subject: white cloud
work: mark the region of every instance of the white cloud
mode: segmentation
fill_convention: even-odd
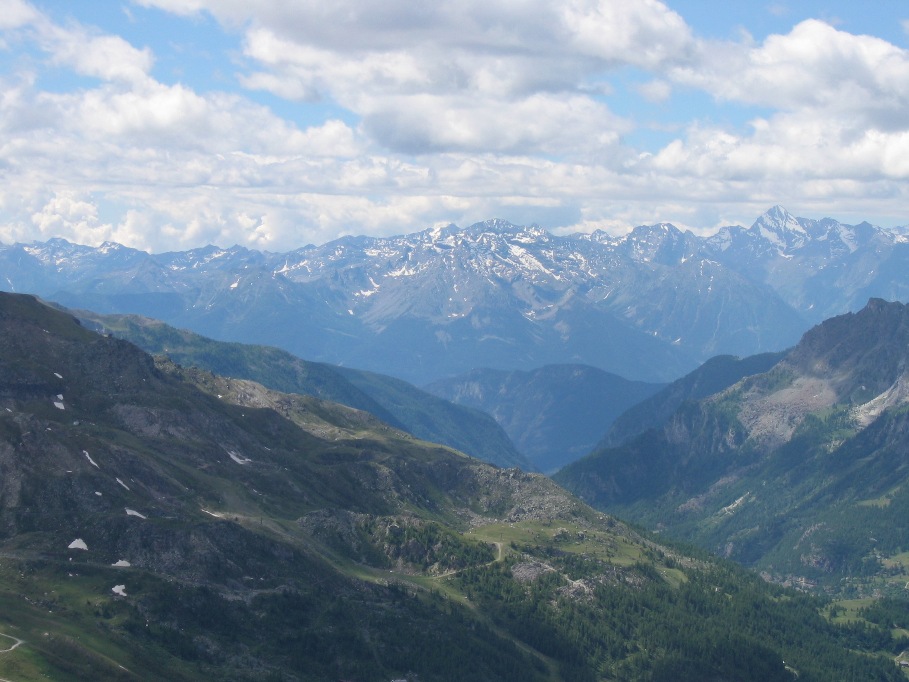
[[[34,21],[39,17],[39,13],[30,5],[22,0],[0,0],[0,30],[6,30],[18,28]]]
[[[700,59],[668,71],[676,82],[700,88],[725,101],[769,107],[771,114],[753,119],[748,130],[740,130],[696,123],[658,153],[642,160],[639,169],[671,178],[692,195],[715,201],[732,201],[731,191],[766,199],[766,203],[811,202],[832,204],[860,200],[863,193],[876,197],[899,214],[896,204],[908,194],[902,185],[909,176],[909,164],[905,161],[909,136],[909,52],[872,36],[849,34],[820,21],[809,20],[796,25],[787,35],[770,35],[761,45],[702,43]]]
[[[671,74],[678,81],[701,88],[722,99],[788,110],[811,110],[822,116],[845,115],[855,117],[857,124],[888,128],[908,126],[909,120],[903,114],[909,105],[909,52],[874,36],[848,34],[818,20],[807,20],[796,25],[788,35],[771,35],[760,46],[703,44],[700,60],[684,67],[672,69]]]
[[[141,82],[145,80],[153,64],[152,53],[147,49],[137,49],[120,37],[107,35],[93,36],[82,30],[58,27],[44,22],[39,22],[44,48],[51,53],[54,64],[71,68],[77,73],[110,81]]]
[[[625,64],[652,67],[686,58],[695,45],[683,19],[660,3],[580,0],[567,3],[539,0],[511,3],[481,1],[429,4],[416,11],[412,3],[394,2],[378,4],[352,0],[335,3],[303,3],[292,8],[274,0],[251,5],[211,2],[207,10],[224,21],[248,21],[243,51],[255,67],[241,79],[246,88],[267,90],[284,98],[306,101],[331,100],[363,117],[365,130],[382,146],[409,154],[447,150],[555,152],[574,153],[580,139],[587,150],[611,143],[630,127],[594,97],[605,71]]]
[[[102,224],[99,220],[97,207],[91,202],[70,191],[63,191],[57,193],[37,212],[30,217],[32,222],[44,239],[62,235],[68,236],[80,243],[97,243],[108,239],[111,234],[111,226]]]
[[[652,68],[684,58],[693,46],[693,40],[689,29],[682,18],[663,4],[654,0],[639,0],[635,2],[587,0],[574,0],[565,4],[562,25],[568,29],[570,43],[576,46],[581,53],[616,63]]]
[[[120,36],[102,35],[76,23],[71,22],[63,26],[54,23],[32,6],[21,0],[0,0],[0,31],[27,31],[35,40],[42,50],[49,55],[51,64],[69,69],[78,74],[110,81],[140,81],[145,79],[153,64],[151,50],[135,48]]]
[[[586,97],[538,94],[515,101],[491,99],[476,101],[454,97],[416,96],[382,99],[364,117],[364,129],[378,142],[394,150],[417,154],[433,152],[458,151],[480,153],[545,153],[569,157],[584,152],[601,151],[616,144],[621,133],[631,126],[609,112],[608,108]]]

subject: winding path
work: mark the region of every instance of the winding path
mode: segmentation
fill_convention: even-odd
[[[0,633],[0,637],[4,637],[13,640],[14,642],[12,646],[6,649],[0,649],[0,653],[7,653],[12,651],[24,643],[24,640],[22,640],[13,636]]]
[[[14,641],[13,645],[6,649],[0,649],[0,654],[4,653],[8,653],[14,650],[21,645],[25,643],[24,640],[22,640],[13,636],[0,633],[0,637],[4,637],[10,639]],[[0,682],[14,682],[4,678],[0,678]]]
[[[502,561],[504,557],[503,548],[503,544],[500,542],[489,543],[495,545],[497,549],[497,558],[482,565],[484,566],[488,566]],[[454,569],[447,572],[432,576],[435,579],[446,578],[459,573],[471,567],[467,567],[463,569]]]

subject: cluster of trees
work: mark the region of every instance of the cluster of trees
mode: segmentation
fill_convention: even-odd
[[[423,570],[436,567],[440,570],[458,570],[470,566],[491,562],[496,558],[493,546],[485,543],[466,540],[463,536],[433,522],[421,523],[402,526],[393,526],[389,528],[384,541],[385,550],[392,559],[400,559]]]
[[[834,626],[820,615],[821,602],[815,598],[773,588],[745,571],[712,562],[706,570],[686,570],[686,580],[675,588],[661,577],[659,566],[642,562],[617,572],[602,565],[598,574],[592,560],[552,553],[545,559],[556,570],[541,572],[535,580],[521,583],[512,576],[510,562],[468,569],[457,578],[471,599],[487,607],[497,624],[558,662],[562,678],[577,680],[620,679],[630,681],[735,679],[745,682],[792,681],[796,672],[800,681],[843,679],[898,680],[903,678],[888,656],[859,653],[889,651],[900,645],[883,629],[873,628],[873,636],[857,637],[854,628]]]

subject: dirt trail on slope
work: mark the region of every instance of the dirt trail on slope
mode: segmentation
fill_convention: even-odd
[[[25,643],[24,640],[22,640],[13,636],[0,633],[0,637],[4,637],[13,640],[14,642],[12,646],[8,648],[4,649],[0,649],[0,653],[7,653],[12,651],[21,645]]]

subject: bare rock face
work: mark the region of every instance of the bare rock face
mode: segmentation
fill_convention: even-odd
[[[543,574],[555,571],[552,566],[539,562],[523,562],[514,564],[511,568],[511,573],[518,582],[532,582],[536,580]]]

